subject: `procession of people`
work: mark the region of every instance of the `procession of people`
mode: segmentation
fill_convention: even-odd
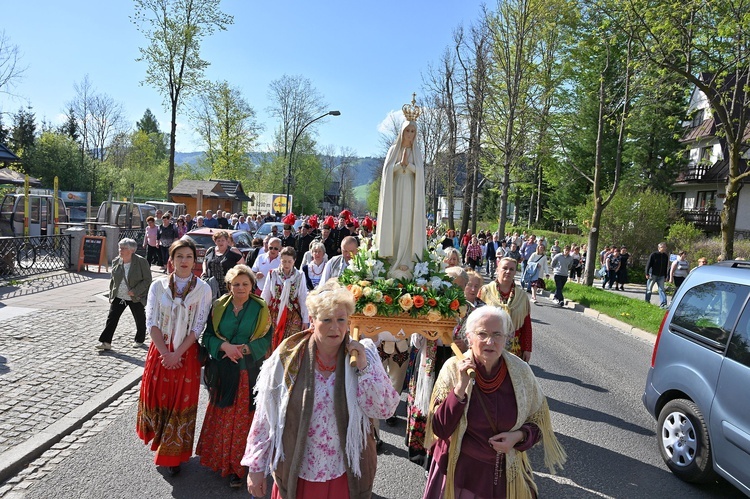
[[[480,272],[485,254],[476,235],[469,238],[463,256],[448,235],[443,239],[425,229],[424,165],[417,143],[418,107],[404,107],[405,121],[385,160],[377,219],[357,220],[348,209],[319,221],[317,216],[303,218],[300,233],[293,236],[294,214],[282,218],[282,233],[272,233],[247,255],[232,247],[232,235],[217,225],[200,277],[193,272],[198,253],[190,238],[156,238],[167,253],[157,262],[170,273],[154,281],[142,276],[146,260],[134,254],[134,240],[124,239],[113,272],[111,318],[97,348],[108,349],[120,314],[129,305],[137,320],[145,306],[145,318],[135,338],[141,345],[147,332],[151,339],[142,380],[136,425],[137,436],[155,452],[154,463],[173,477],[193,454],[201,380],[208,390],[208,404],[195,451],[201,464],[227,478],[230,488],[245,487],[255,497],[290,498],[370,498],[377,470],[380,419],[397,426],[396,410],[404,390],[407,398],[405,439],[409,459],[425,467],[424,498],[530,498],[538,495],[526,451],[541,441],[546,465],[553,473],[565,460],[565,453],[554,434],[546,399],[530,367],[533,334],[528,296],[514,280],[519,262],[493,246],[495,280],[486,285]],[[465,295],[467,309],[453,318],[453,334],[432,340],[410,330],[383,331],[371,338],[355,337],[349,327],[360,295],[338,281],[353,265],[359,248],[377,248],[380,258],[389,263],[387,278],[406,284],[419,275],[417,267],[424,250],[446,251],[440,267],[447,286]],[[258,216],[241,216],[234,226],[239,230],[253,230]],[[216,220],[208,213],[208,223],[199,214],[195,219],[209,225]],[[233,220],[229,213],[219,213],[220,220]],[[172,226],[167,212],[164,225]]]

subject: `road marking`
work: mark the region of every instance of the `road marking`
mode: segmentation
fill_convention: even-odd
[[[560,484],[573,487],[595,495],[602,498],[609,499],[616,499],[615,497],[607,495],[597,491],[579,485],[572,480],[568,478],[550,474],[538,472],[534,472],[534,474],[543,478],[550,479]]]

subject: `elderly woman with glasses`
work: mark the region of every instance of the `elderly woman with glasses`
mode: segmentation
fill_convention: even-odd
[[[109,291],[110,307],[105,327],[99,338],[100,344],[96,348],[100,350],[110,350],[113,337],[121,316],[126,308],[130,308],[136,325],[136,333],[132,347],[141,347],[145,341],[146,331],[146,319],[145,308],[148,291],[152,281],[150,266],[146,259],[136,254],[137,246],[136,241],[130,238],[124,238],[118,242],[119,251],[118,256],[113,260]]]
[[[440,373],[431,397],[426,439],[433,457],[423,498],[532,498],[538,496],[532,469],[526,452],[541,439],[544,449],[545,466],[553,472],[565,462],[566,456],[553,431],[548,403],[529,365],[503,349],[514,330],[510,316],[501,307],[485,306],[474,311],[467,319],[466,328],[470,349],[461,361],[456,356],[447,361]],[[475,370],[475,384],[471,383],[470,370]]]
[[[307,303],[312,327],[285,339],[263,365],[256,386],[256,412],[247,440],[247,445],[242,464],[248,466],[248,490],[254,497],[265,497],[267,490],[266,474],[271,471],[275,480],[271,498],[300,498],[333,499],[370,497],[377,463],[377,453],[370,419],[385,419],[393,415],[399,402],[399,395],[392,387],[382,366],[374,343],[370,340],[354,341],[347,335],[349,319],[355,308],[354,298],[350,291],[334,280],[308,294]],[[350,354],[356,351],[356,366],[350,366]]]

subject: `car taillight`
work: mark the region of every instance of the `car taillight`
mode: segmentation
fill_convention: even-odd
[[[651,364],[652,369],[655,365],[655,360],[660,340],[664,326],[666,322],[667,317],[669,313],[669,309],[665,313],[660,326],[654,346],[652,355]]]

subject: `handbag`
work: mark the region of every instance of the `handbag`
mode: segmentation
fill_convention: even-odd
[[[536,285],[537,289],[546,290],[546,283],[543,278],[539,278],[538,280],[537,278]]]
[[[203,345],[199,341],[198,346],[198,354],[197,358],[201,366],[205,366],[209,363],[210,357],[208,349]]]

